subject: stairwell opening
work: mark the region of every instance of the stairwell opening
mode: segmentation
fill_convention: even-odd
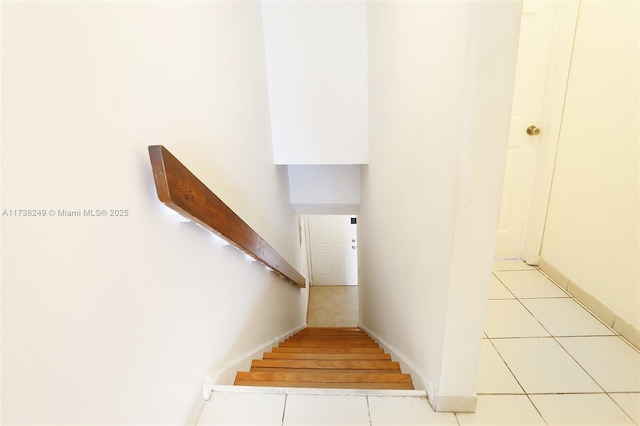
[[[357,215],[308,215],[303,218],[307,243],[307,258],[310,281],[309,302],[307,317],[307,326],[312,327],[357,327],[359,318],[358,299],[358,242]]]

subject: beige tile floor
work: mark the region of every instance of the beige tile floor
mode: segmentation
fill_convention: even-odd
[[[307,327],[356,327],[358,324],[358,286],[311,286],[307,321]]]
[[[490,291],[490,296],[476,389],[479,396],[476,414],[456,414],[459,425],[520,425],[524,424],[571,425],[637,425],[640,418],[640,352],[537,269],[518,261],[495,262]]]
[[[607,326],[535,268],[518,261],[503,261],[495,264],[477,382],[478,405],[476,413],[434,413],[423,395],[388,396],[372,393],[314,394],[297,391],[268,394],[262,399],[254,393],[235,393],[229,390],[215,391],[201,414],[198,425],[247,424],[291,425],[296,424],[351,425],[570,425],[638,425],[640,421],[640,352]],[[357,319],[357,295],[348,295],[355,287],[348,289],[340,296],[330,288],[312,287],[309,317],[313,324],[329,325],[331,313],[330,304],[343,306],[339,309],[344,315],[344,305],[350,303]],[[313,307],[314,296],[327,301]]]

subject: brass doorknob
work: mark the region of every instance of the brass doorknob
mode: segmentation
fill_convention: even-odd
[[[530,125],[526,130],[526,133],[531,136],[536,136],[540,134],[541,130],[541,129],[534,125]]]

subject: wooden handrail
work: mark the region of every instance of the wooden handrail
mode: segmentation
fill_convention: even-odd
[[[292,283],[300,287],[305,288],[305,278],[231,209],[210,190],[162,145],[149,146],[149,152],[156,188],[160,201],[179,213],[206,228]]]

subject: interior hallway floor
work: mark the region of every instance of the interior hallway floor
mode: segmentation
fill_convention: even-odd
[[[536,268],[519,261],[503,261],[495,263],[477,381],[478,404],[476,413],[435,413],[430,407],[423,391],[385,395],[375,392],[308,391],[297,389],[274,390],[254,389],[250,391],[219,387],[205,406],[197,424],[202,425],[258,424],[263,425],[483,425],[638,425],[640,421],[640,351],[607,326]],[[320,298],[332,301],[333,306],[345,306],[357,316],[357,296],[349,296],[349,291],[358,288],[311,287],[311,303],[316,289],[323,293]],[[317,309],[310,304],[308,324],[330,320],[331,306],[318,302]]]
[[[357,327],[359,310],[358,303],[358,286],[310,286],[309,304],[307,318],[307,327]]]

